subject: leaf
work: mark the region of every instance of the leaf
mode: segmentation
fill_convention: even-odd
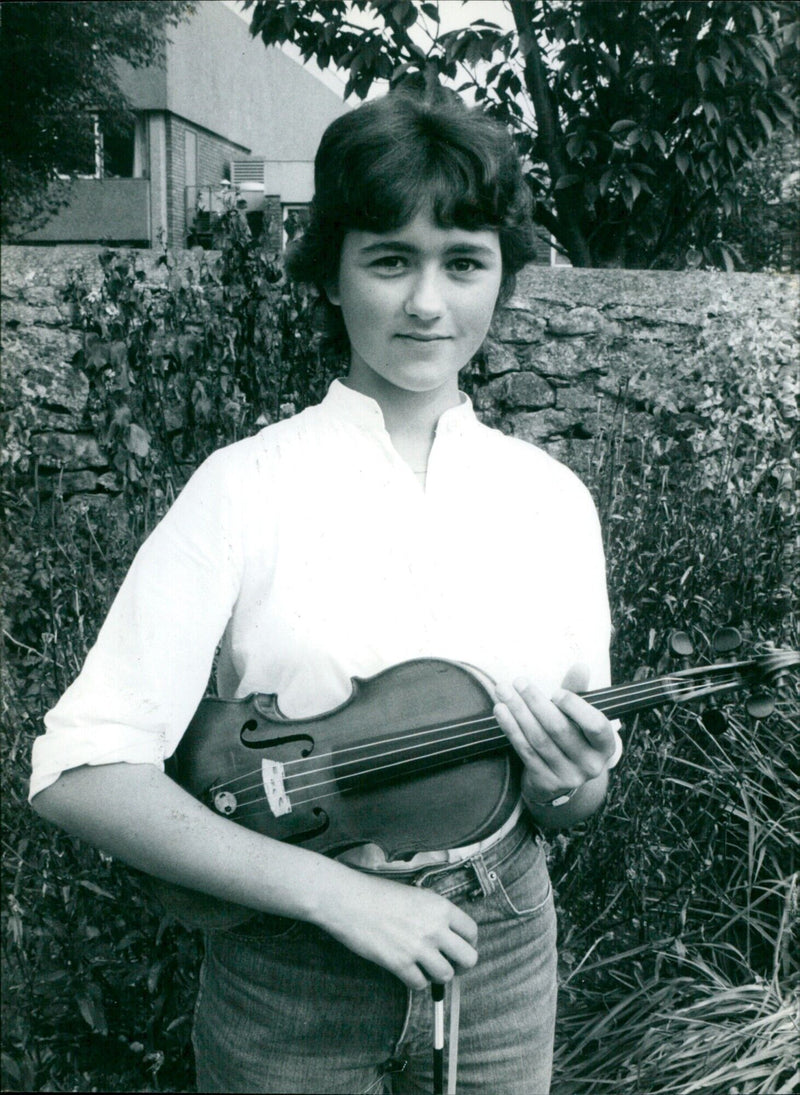
[[[615,172],[613,168],[607,168],[602,174],[598,183],[598,188],[602,196],[605,196],[608,190],[610,183],[614,176]]]
[[[92,882],[87,880],[79,880],[78,885],[100,896],[116,901],[117,899],[114,895]]]
[[[774,130],[773,124],[767,115],[761,109],[756,109],[754,112],[763,129],[768,141],[772,138]]]
[[[713,70],[716,77],[721,86],[725,86],[727,73],[724,63],[717,57],[710,57],[708,62]]]
[[[147,986],[148,990],[151,995],[155,993],[157,989],[160,976],[165,964],[163,959],[159,959],[153,963],[148,972],[147,981]]]
[[[557,191],[569,188],[575,185],[581,181],[581,176],[574,174],[564,174],[557,181],[554,188]]]
[[[440,22],[440,17],[437,4],[432,3],[421,3],[421,11],[429,18],[438,23]]]
[[[675,153],[675,159],[676,165],[681,174],[685,175],[691,163],[690,158],[685,152],[679,151]]]
[[[91,343],[87,338],[87,348],[86,365],[92,368],[98,368],[108,363],[109,355],[109,347],[105,344],[95,335],[90,337]]]
[[[584,139],[583,134],[574,134],[567,139],[566,144],[566,150],[570,158],[576,158],[582,150],[584,145]]]
[[[719,123],[721,119],[719,111],[715,104],[709,101],[703,101],[702,107],[706,120],[709,125],[713,122]]]
[[[121,340],[116,340],[110,344],[108,351],[108,359],[111,365],[117,368],[123,367],[127,365],[127,345],[125,341]]]
[[[102,993],[98,985],[90,983],[75,997],[81,1015],[86,1022],[94,1032],[107,1036],[108,1032],[108,1026],[103,1004]]]
[[[391,11],[391,16],[399,25],[405,29],[414,24],[417,18],[417,12],[414,4],[407,0],[398,0],[393,5]]]

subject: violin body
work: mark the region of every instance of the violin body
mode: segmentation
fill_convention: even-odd
[[[258,832],[333,856],[363,842],[377,844],[389,860],[408,859],[416,853],[468,844],[495,832],[511,813],[519,797],[519,768],[505,739],[496,741],[486,755],[471,759],[450,750],[442,726],[468,723],[492,716],[493,699],[476,674],[465,666],[441,660],[422,659],[397,665],[369,679],[353,679],[351,697],[339,707],[318,717],[290,721],[282,715],[274,695],[254,695],[235,701],[205,698],[167,767],[168,774],[209,807]],[[291,809],[276,817],[262,786],[264,759],[284,766],[284,789]]]
[[[237,701],[204,698],[173,756],[166,761],[166,773],[214,812],[264,835],[334,857],[362,845],[374,845],[387,861],[408,861],[418,853],[468,845],[495,833],[512,814],[520,796],[521,764],[494,718],[490,679],[471,667],[440,659],[416,659],[394,666],[368,679],[353,678],[350,698],[332,711],[295,721],[282,715],[275,695],[254,694]],[[762,686],[800,664],[800,653],[774,650],[755,659],[684,669],[664,676],[584,693],[583,698],[612,718],[663,705],[681,704],[750,689],[749,711],[756,718],[768,713]],[[252,910],[174,885],[151,880],[163,903],[179,920],[208,930],[233,926],[253,916]]]
[[[336,709],[315,717],[291,721],[282,714],[275,695],[255,694],[236,701],[205,697],[176,750],[166,763],[167,774],[212,810],[262,834],[332,856],[362,844],[378,845],[387,860],[407,860],[420,852],[457,847],[480,840],[496,831],[511,814],[520,796],[521,766],[503,734],[488,734],[481,728],[493,722],[493,701],[486,678],[466,666],[444,660],[420,659],[402,663],[367,679],[353,678],[351,697]],[[182,921],[207,928],[232,926],[253,912],[183,888],[155,882],[161,901]],[[271,802],[264,784],[279,770],[282,788]],[[476,726],[476,732],[456,728]]]

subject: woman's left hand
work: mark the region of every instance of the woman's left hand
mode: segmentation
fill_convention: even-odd
[[[585,689],[588,682],[588,671],[584,665],[574,665],[567,674],[561,689],[549,698],[528,680],[518,677],[512,685],[500,684],[496,689],[495,717],[525,766],[524,789],[527,804],[546,806],[559,797],[579,790],[588,782],[604,774],[616,750],[617,736],[611,723],[599,709],[589,704],[576,693]]]

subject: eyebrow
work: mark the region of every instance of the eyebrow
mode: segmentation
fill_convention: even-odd
[[[420,250],[417,246],[400,240],[381,240],[374,243],[365,245],[359,248],[359,254],[368,255],[378,252],[386,251],[399,252],[405,254],[417,254]],[[493,257],[495,253],[493,249],[485,245],[464,241],[449,245],[443,249],[445,255],[480,255]]]

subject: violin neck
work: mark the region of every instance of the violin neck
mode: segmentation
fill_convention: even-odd
[[[402,743],[380,739],[354,753],[348,751],[348,759],[334,753],[334,769],[337,780],[346,780],[349,787],[359,786],[365,789],[376,784],[418,776],[434,768],[447,767],[489,756],[510,749],[508,740],[492,716],[487,716],[446,725],[434,725],[402,736]],[[752,663],[743,662],[684,671],[640,682],[581,693],[582,697],[611,719],[666,704],[677,704],[707,696],[734,691],[742,688]]]
[[[618,718],[624,715],[671,703],[677,704],[705,697],[739,690],[745,685],[746,671],[752,663],[744,662],[695,670],[691,670],[629,684],[582,693],[582,698],[599,709],[609,718]]]

